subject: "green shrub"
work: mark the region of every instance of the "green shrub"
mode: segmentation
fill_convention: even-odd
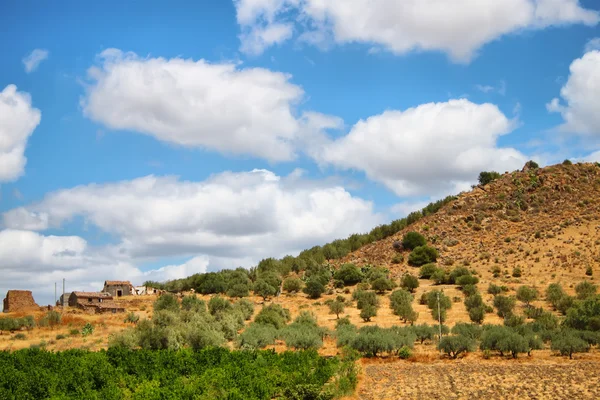
[[[588,352],[590,348],[589,344],[572,331],[564,331],[552,338],[551,348],[560,352],[561,355],[568,355],[571,360],[574,353]]]
[[[368,291],[358,290],[353,293],[353,297],[357,300],[357,308],[362,310],[365,306],[370,305],[377,307],[379,305],[379,301],[377,295],[374,291]]]
[[[234,309],[239,310],[240,313],[243,317],[245,321],[250,320],[254,312],[254,304],[250,301],[247,299],[240,299],[233,305]]]
[[[588,276],[592,276],[593,274],[593,270],[591,266],[588,266],[586,269],[585,274]]]
[[[511,296],[498,295],[494,297],[494,307],[496,307],[498,316],[503,318],[508,315],[512,314],[513,310],[515,306],[515,298]]]
[[[265,302],[268,298],[276,295],[278,287],[273,286],[266,281],[267,280],[259,279],[254,283],[253,288],[254,294],[262,297]]]
[[[283,281],[283,288],[286,292],[291,293],[296,293],[301,291],[302,287],[302,283],[301,279],[294,277],[289,277]]]
[[[401,282],[401,287],[412,293],[419,287],[419,280],[414,276],[410,274],[406,274],[402,277]]]
[[[467,285],[475,285],[479,283],[479,279],[475,276],[468,274],[470,275],[464,275],[457,278],[456,279],[456,284],[462,287],[466,286]]]
[[[500,286],[490,283],[487,291],[489,294],[496,295],[497,295],[503,292]]]
[[[413,250],[418,247],[425,246],[427,242],[424,236],[416,232],[412,231],[406,233],[403,237],[402,241],[402,245],[404,249]]]
[[[438,349],[446,353],[450,358],[455,359],[462,353],[465,353],[474,350],[476,345],[475,341],[467,337],[458,335],[460,336],[446,336],[441,339],[438,345]]]
[[[600,296],[592,296],[583,301],[576,302],[573,307],[568,310],[564,321],[564,325],[574,329],[581,330],[600,331]]]
[[[153,303],[153,307],[154,311],[168,310],[173,311],[179,311],[179,303],[176,297],[169,293],[167,293],[162,295]]]
[[[434,339],[436,333],[433,327],[426,324],[420,324],[422,325],[417,325],[413,326],[413,331],[416,335],[416,339],[422,344],[423,344],[425,340],[430,340],[430,341]]]
[[[478,290],[476,286],[471,284],[467,284],[462,287],[462,291],[465,295],[467,298],[478,294]]]
[[[370,322],[371,318],[377,315],[377,307],[371,304],[370,304],[363,306],[360,313],[360,317],[366,322]]]
[[[395,254],[393,258],[392,259],[392,264],[400,264],[404,262],[404,255],[402,254]]]
[[[135,314],[134,312],[129,312],[124,320],[124,323],[128,323],[137,324],[140,318],[139,315]]]
[[[413,296],[405,290],[401,289],[399,290],[395,290],[390,296],[390,306],[393,311],[395,315],[397,315],[405,322],[413,322],[417,320],[418,314],[413,310],[412,306]]]
[[[482,324],[485,318],[485,309],[482,307],[473,307],[468,310],[470,320],[475,323],[480,324]]]
[[[531,302],[537,299],[538,295],[538,293],[536,289],[532,287],[523,285],[519,287],[516,295],[517,299],[523,302],[528,306],[529,306]]]
[[[95,330],[94,326],[90,323],[86,323],[86,325],[82,328],[81,333],[83,337],[93,334],[94,330]]]
[[[482,328],[478,325],[458,322],[451,330],[452,334],[465,337],[475,341],[479,339],[482,332]]]
[[[350,286],[354,285],[360,282],[364,279],[364,276],[360,269],[354,264],[343,264],[334,274],[334,279],[343,281],[345,285]]]
[[[391,353],[397,345],[397,344],[391,331],[375,326],[367,326],[358,330],[357,334],[350,344],[351,347],[367,356],[377,357],[377,354],[386,352]]]
[[[552,283],[547,287],[546,292],[546,300],[551,304],[552,304],[555,309],[557,309],[557,306],[560,299],[566,295],[566,294],[563,290],[561,285],[557,283]]]
[[[509,314],[504,317],[504,325],[510,327],[515,327],[520,326],[524,324],[524,318],[520,316],[513,314]]]
[[[255,318],[254,322],[257,324],[262,324],[271,325],[277,329],[283,328],[291,319],[289,310],[283,308],[277,304],[270,304],[269,306],[264,306]]]
[[[395,286],[394,282],[384,277],[381,277],[374,280],[371,285],[371,289],[376,291],[378,293],[383,294],[385,291],[392,290]]]
[[[355,338],[357,334],[357,330],[355,326],[349,323],[348,324],[340,325],[336,327],[336,334],[335,332],[336,339],[336,343],[337,347],[349,346]]]
[[[310,278],[306,283],[306,285],[304,289],[303,289],[305,293],[310,297],[308,298],[315,299],[320,298],[321,296],[325,291],[325,287],[318,279]]]
[[[344,303],[336,300],[337,301],[334,301],[329,304],[330,314],[335,314],[337,318],[338,319],[339,319],[339,315],[344,312]]]
[[[26,340],[27,338],[27,336],[23,333],[17,333],[10,339],[17,340]],[[57,338],[58,340],[58,337]]]
[[[247,284],[238,283],[231,286],[227,291],[227,296],[234,298],[239,298],[248,297],[250,288]]]
[[[438,269],[437,265],[432,263],[428,264],[426,264],[422,266],[421,266],[419,274],[420,278],[427,279],[431,278],[431,277]]]
[[[597,290],[597,286],[593,284],[588,281],[583,281],[581,282],[575,286],[575,290],[577,295],[578,300],[586,300],[586,299],[595,295]]]
[[[323,337],[325,334],[325,329],[318,326],[314,315],[304,311],[297,318],[294,322],[285,328],[282,335],[288,347],[305,350],[310,349],[319,349],[323,344]]]
[[[423,266],[423,265],[436,262],[439,255],[437,250],[435,248],[424,245],[415,248],[410,254],[408,261],[410,265],[415,266]]]
[[[492,171],[481,171],[479,175],[478,180],[480,185],[486,185],[501,177],[501,176],[498,172]]]
[[[522,276],[522,272],[520,268],[521,267],[514,267],[512,272],[512,276],[517,278]]]
[[[189,295],[183,297],[181,304],[181,309],[187,311],[202,312],[206,312],[206,303],[202,300],[198,298],[195,294]],[[174,308],[171,308],[172,311],[178,311]]]
[[[208,303],[208,310],[210,314],[218,318],[223,314],[233,309],[232,303],[228,300],[218,295],[211,297]]]

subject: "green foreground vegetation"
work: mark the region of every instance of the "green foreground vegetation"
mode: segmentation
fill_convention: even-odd
[[[344,361],[337,357],[325,358],[312,351],[285,352],[278,354],[273,351],[232,351],[222,348],[212,348],[196,351],[190,349],[172,350],[130,350],[114,346],[106,351],[94,352],[74,350],[55,353],[31,349],[12,352],[0,352],[0,399],[106,399],[269,399],[282,397],[288,399],[329,399],[353,390],[356,383],[356,371],[352,359]]]

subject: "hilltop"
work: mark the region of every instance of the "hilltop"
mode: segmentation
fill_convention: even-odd
[[[416,271],[406,261],[399,262],[398,252],[394,247],[394,242],[400,241],[406,232],[415,231],[424,235],[430,244],[438,249],[440,256],[438,263],[444,266],[464,265],[475,271],[486,281],[494,280],[493,268],[500,268],[502,272],[497,279],[504,282],[523,283],[534,285],[547,285],[553,282],[572,283],[586,278],[586,270],[591,267],[594,275],[600,272],[600,166],[596,164],[566,164],[540,168],[528,168],[503,175],[489,184],[475,186],[470,192],[462,193],[439,209],[436,213],[423,217],[413,224],[386,238],[366,245],[336,261],[336,265],[350,262],[361,266],[366,264],[387,266],[395,276]],[[517,279],[510,276],[514,267],[520,268],[523,274]]]

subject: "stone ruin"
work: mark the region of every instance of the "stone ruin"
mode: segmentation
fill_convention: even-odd
[[[32,292],[27,290],[8,290],[6,297],[3,301],[3,312],[12,312],[33,311],[41,309],[35,302],[32,295]]]

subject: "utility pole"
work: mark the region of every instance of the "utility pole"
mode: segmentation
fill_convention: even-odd
[[[64,313],[65,305],[65,278],[63,278],[63,288],[62,305],[62,310]]]
[[[55,281],[54,301],[53,306],[54,307],[55,307],[57,303],[57,284]]]
[[[439,339],[441,342],[442,335],[441,320],[440,303],[440,299],[439,292],[437,292],[437,299],[438,311],[439,329]]]

